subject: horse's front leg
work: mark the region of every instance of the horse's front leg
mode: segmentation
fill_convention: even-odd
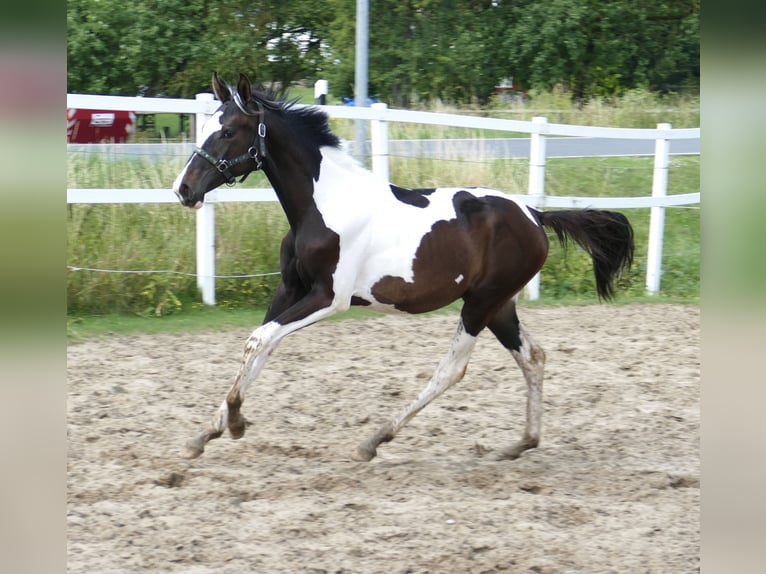
[[[202,432],[186,443],[185,454],[186,458],[196,458],[204,452],[205,445],[211,440],[220,437],[228,426],[232,438],[240,438],[244,435],[245,421],[240,411],[245,391],[251,382],[259,375],[272,351],[276,348],[278,341],[275,337],[279,330],[280,325],[272,321],[264,324],[252,332],[246,343],[242,360],[238,373],[224,400],[207,426]]]
[[[205,445],[212,439],[220,437],[227,426],[233,439],[244,436],[245,422],[240,410],[247,389],[260,373],[270,355],[285,336],[315,322],[338,312],[340,307],[334,302],[330,292],[316,288],[272,319],[267,315],[266,322],[252,332],[246,343],[240,367],[235,380],[213,418],[203,432],[186,443],[185,454],[187,458],[196,458],[204,452]]]

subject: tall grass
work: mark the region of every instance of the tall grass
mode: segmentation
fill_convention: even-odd
[[[68,205],[67,240],[67,264],[72,267],[124,271],[163,271],[159,273],[124,273],[70,269],[67,282],[68,314],[85,315],[119,312],[162,316],[200,306],[195,277],[195,212],[170,204]],[[252,277],[220,278],[215,282],[218,306],[235,308],[266,307],[278,283],[278,276],[266,275],[279,270],[279,242],[289,227],[278,203],[224,203],[216,205],[216,274],[221,275],[257,275]],[[553,195],[602,196],[646,196],[651,190],[652,158],[588,158],[584,159],[548,159],[546,175],[546,193]],[[410,187],[453,186],[486,186],[521,195],[527,193],[527,160],[435,160],[393,157],[390,162],[391,181]],[[186,159],[179,156],[150,161],[130,159],[117,155],[89,155],[70,153],[68,160],[68,187],[168,188]],[[674,298],[693,301],[699,300],[700,212],[699,208],[667,208],[661,294]],[[652,127],[661,121],[671,121],[676,128],[698,126],[698,102],[687,102],[671,114],[659,116],[650,110],[664,102],[648,101],[640,93],[621,110],[616,106],[593,102],[581,110],[563,108],[565,102],[554,92],[549,103],[540,95],[532,103],[563,107],[561,119],[547,114],[551,122],[630,127]],[[541,295],[546,300],[596,300],[590,258],[573,248],[566,254],[554,242],[542,274]],[[619,287],[623,296],[638,297],[644,294],[649,209],[623,210],[634,225],[637,245],[635,266]],[[669,175],[669,194],[699,191],[699,156],[672,157]],[[424,137],[496,137],[497,133],[478,132],[471,135],[448,128],[394,124],[389,132],[391,138]],[[269,187],[262,174],[252,174],[244,186]],[[512,115],[516,110],[491,108],[480,113]]]
[[[670,94],[663,96],[639,89],[629,91],[622,96],[611,101],[595,98],[581,107],[573,105],[570,94],[560,90],[549,92],[532,92],[527,100],[507,103],[496,97],[488,106],[466,106],[458,107],[437,102],[428,105],[427,111],[529,121],[536,116],[545,116],[549,123],[556,123],[593,126],[633,128],[656,128],[658,123],[670,123],[673,128],[695,128],[700,126],[699,96]],[[466,128],[403,123],[394,123],[389,126],[389,138],[396,139],[460,138],[529,137],[524,133],[490,132]],[[355,135],[355,121],[333,118],[330,123],[340,137],[351,140]]]

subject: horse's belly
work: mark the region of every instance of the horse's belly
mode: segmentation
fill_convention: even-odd
[[[474,272],[474,266],[464,258],[453,252],[433,260],[425,261],[418,259],[414,252],[402,257],[394,257],[390,254],[382,254],[368,258],[356,279],[353,291],[354,296],[367,302],[373,307],[385,311],[389,307],[409,313],[420,313],[438,309],[461,297],[465,291]]]

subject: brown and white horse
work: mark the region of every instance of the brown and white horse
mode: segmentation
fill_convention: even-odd
[[[614,297],[613,279],[631,265],[634,249],[632,228],[623,214],[600,210],[538,211],[497,190],[478,188],[403,189],[380,179],[341,151],[339,139],[330,131],[326,114],[317,107],[300,107],[254,91],[248,78],[241,74],[237,87],[225,84],[214,73],[212,85],[221,106],[204,126],[205,144],[196,149],[173,185],[181,204],[199,209],[208,191],[262,169],[278,197],[291,228],[281,244],[281,280],[263,322],[248,338],[237,377],[207,429],[186,444],[188,457],[200,456],[208,440],[219,437],[227,427],[233,439],[243,436],[246,422],[240,411],[247,390],[284,336],[358,304],[376,310],[421,313],[438,309],[460,298],[463,302],[459,324],[448,349],[422,393],[358,447],[352,458],[372,460],[380,444],[391,440],[413,416],[463,377],[479,332],[488,327],[519,365],[528,386],[526,427],[521,440],[502,450],[502,457],[513,458],[538,445],[541,427],[544,352],[521,324],[516,313],[516,295],[543,266],[549,250],[544,226],[553,230],[564,247],[571,239],[592,256],[598,295],[604,300]]]

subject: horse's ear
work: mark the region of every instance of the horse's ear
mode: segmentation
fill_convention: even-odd
[[[239,83],[238,84],[237,89],[243,103],[247,106],[247,103],[250,101],[252,93],[251,83],[246,75],[242,73],[240,73]]]
[[[217,74],[218,73],[214,71],[212,79],[212,85],[214,93],[216,97],[219,101],[224,102],[231,98],[230,92],[227,86],[223,83],[222,83]]]

